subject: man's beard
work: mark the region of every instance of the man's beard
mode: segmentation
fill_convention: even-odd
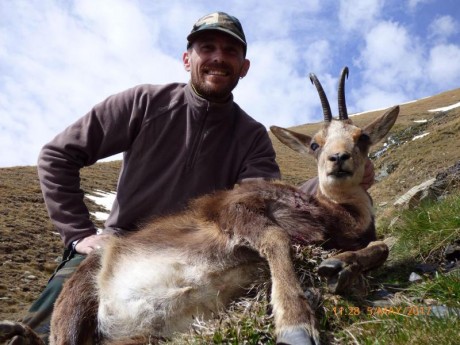
[[[233,82],[225,84],[218,86],[207,84],[204,78],[200,78],[196,74],[192,73],[191,77],[191,81],[194,89],[199,95],[206,99],[213,101],[223,101],[227,100],[233,90],[238,84],[239,78],[235,78]]]

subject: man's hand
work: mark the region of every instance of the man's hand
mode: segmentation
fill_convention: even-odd
[[[366,159],[364,174],[363,179],[361,183],[361,186],[366,190],[367,190],[373,185],[375,176],[375,173],[373,164],[369,158]]]
[[[105,245],[111,236],[110,234],[102,234],[98,235],[92,235],[87,237],[80,240],[75,247],[75,251],[80,254],[84,254],[86,255],[96,249],[99,249]]]

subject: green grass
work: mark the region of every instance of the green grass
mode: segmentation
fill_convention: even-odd
[[[444,275],[442,274],[436,275],[436,277],[431,279],[427,279],[422,283],[411,286],[408,290],[408,295],[418,297],[421,299],[435,299],[442,304],[453,307],[460,308],[460,271],[456,270]]]
[[[340,331],[336,334],[334,344],[358,344],[381,345],[418,344],[416,345],[428,344],[451,345],[458,344],[460,324],[460,320],[457,316],[453,316],[444,318],[439,318],[432,315],[410,315],[406,312],[402,314],[396,314],[367,317],[362,317],[358,319],[350,326]]]
[[[415,209],[402,212],[399,220],[389,235],[396,237],[397,241],[395,245],[392,249],[392,256],[397,259],[404,260],[415,258],[423,262],[438,259],[442,252],[441,250],[448,244],[460,239],[460,193],[448,196],[443,200],[438,202],[434,201],[428,202]]]

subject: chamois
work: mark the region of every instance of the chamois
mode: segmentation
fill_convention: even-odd
[[[114,237],[103,249],[92,252],[68,281],[56,303],[52,318],[50,343],[55,345],[72,344],[144,344],[188,329],[195,317],[208,318],[244,293],[262,269],[268,269],[271,277],[271,299],[278,344],[319,344],[319,333],[314,311],[306,297],[295,274],[291,258],[291,246],[293,242],[320,245],[345,251],[319,265],[319,273],[330,278],[337,277],[339,290],[349,283],[350,272],[363,272],[380,265],[387,259],[388,247],[376,238],[371,200],[360,184],[369,147],[383,138],[393,125],[399,112],[399,107],[395,107],[363,129],[354,126],[348,117],[345,103],[344,82],[349,70],[344,67],[339,82],[339,120],[333,119],[327,98],[316,76],[311,73],[310,78],[320,95],[324,116],[324,127],[312,137],[277,127],[271,127],[272,133],[285,144],[297,151],[314,155],[318,163],[319,186],[316,195],[308,196],[294,187],[278,181],[252,181],[243,183],[231,190],[217,192],[193,200],[184,212],[151,221],[140,230],[123,237]],[[16,335],[27,338],[32,333],[28,327],[17,323],[2,323],[3,339]],[[42,344],[31,339],[29,344]]]

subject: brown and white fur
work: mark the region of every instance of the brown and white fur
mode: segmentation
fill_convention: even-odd
[[[184,212],[152,221],[140,230],[124,237],[114,237],[106,247],[89,255],[66,284],[55,306],[52,319],[50,342],[55,345],[70,344],[140,344],[188,330],[195,317],[208,318],[244,293],[246,288],[260,275],[260,269],[269,269],[272,283],[271,300],[278,344],[319,344],[319,333],[314,311],[306,298],[294,271],[291,259],[291,245],[293,241],[308,244],[315,244],[346,251],[320,265],[320,273],[329,277],[336,277],[346,285],[347,269],[362,272],[381,265],[388,255],[388,248],[381,242],[373,242],[376,238],[370,196],[360,187],[369,146],[384,137],[395,122],[400,108],[395,107],[363,129],[354,126],[346,114],[343,86],[347,68],[341,74],[339,89],[340,120],[332,119],[327,99],[315,75],[310,75],[321,97],[325,119],[324,127],[312,137],[276,127],[270,129],[284,143],[297,151],[314,155],[318,162],[319,187],[316,196],[307,196],[294,187],[279,182],[257,181],[244,183],[232,190],[218,192],[195,199]]]

